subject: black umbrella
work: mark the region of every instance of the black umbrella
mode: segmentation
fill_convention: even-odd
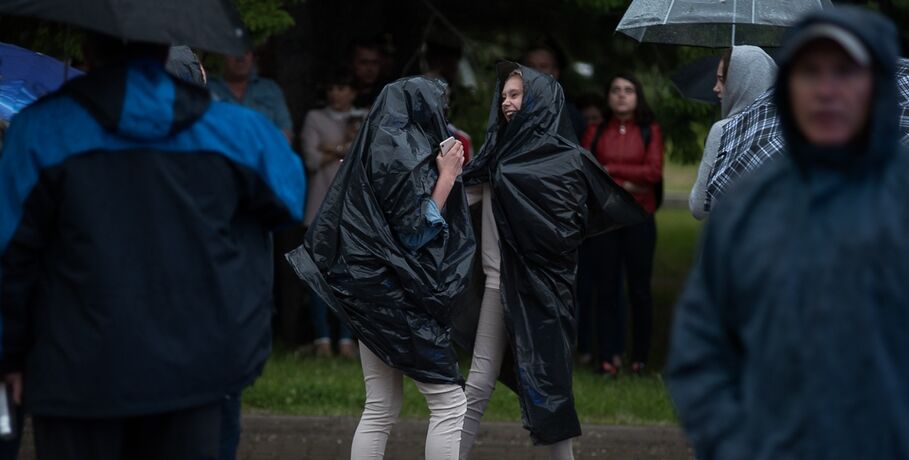
[[[722,56],[715,56],[705,56],[685,65],[670,76],[671,80],[683,97],[697,101],[717,105],[721,102],[713,91],[716,80],[716,71]]]
[[[748,107],[725,124],[716,160],[707,183],[705,209],[709,211],[712,205],[743,175],[755,170],[768,161],[779,156],[785,148],[776,107],[773,101],[773,89],[770,89],[757,99]],[[896,73],[900,111],[899,123],[902,143],[909,145],[909,59],[901,58],[898,63]]]
[[[0,4],[0,14],[31,17],[68,24],[129,40],[166,44],[179,44],[231,55],[241,55],[248,47],[247,34],[240,17],[230,0],[122,0],[118,1],[104,0],[3,0]]]

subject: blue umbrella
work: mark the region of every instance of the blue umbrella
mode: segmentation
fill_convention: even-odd
[[[51,57],[9,44],[0,43],[0,119],[8,120],[16,113],[29,104],[48,93],[55,91],[64,83],[64,79],[82,75],[82,72],[72,68],[67,69],[64,63]]]

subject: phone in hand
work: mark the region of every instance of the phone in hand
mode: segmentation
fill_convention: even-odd
[[[457,141],[454,136],[451,136],[440,143],[440,154],[443,156]]]

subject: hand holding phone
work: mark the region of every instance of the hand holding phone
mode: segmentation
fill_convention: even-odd
[[[440,154],[443,156],[454,146],[457,141],[455,137],[451,136],[440,143]]]

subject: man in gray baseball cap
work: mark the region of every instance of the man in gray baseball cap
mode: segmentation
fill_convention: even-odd
[[[896,28],[888,19],[865,10],[845,8],[811,14],[794,27],[780,52],[776,96],[786,147],[785,155],[739,182],[738,189],[716,207],[705,231],[701,255],[677,307],[668,368],[668,384],[681,421],[700,459],[909,459],[909,273],[909,210],[905,196],[909,186],[909,157],[899,143],[897,90],[894,78],[898,49]]]

